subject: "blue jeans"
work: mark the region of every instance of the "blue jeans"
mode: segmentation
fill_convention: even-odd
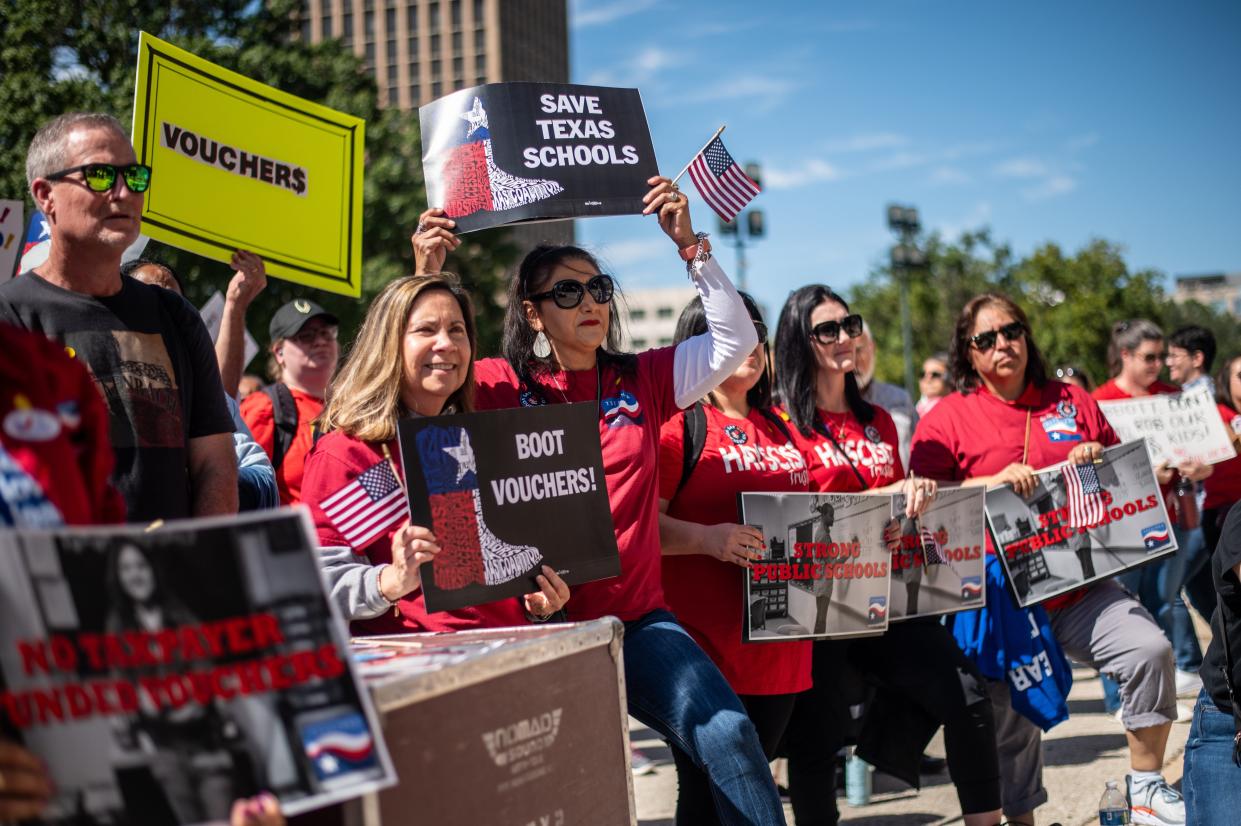
[[[785,824],[782,805],[755,728],[740,701],[715,665],[668,611],[657,610],[626,624],[623,646],[626,687],[629,712],[689,757],[707,776],[720,824],[749,826]]]
[[[1197,701],[1184,754],[1183,792],[1186,804],[1187,826],[1213,826],[1237,822],[1237,814],[1241,809],[1241,768],[1233,763],[1233,741],[1236,731],[1232,715],[1221,711],[1203,690]]]
[[[1181,592],[1187,577],[1187,564],[1201,552],[1200,546],[1203,541],[1201,529],[1186,531],[1174,526],[1173,530],[1178,546],[1177,553],[1121,575],[1119,579],[1136,597],[1157,621],[1172,645],[1177,670],[1196,673],[1202,664],[1202,654],[1188,610],[1181,596]]]

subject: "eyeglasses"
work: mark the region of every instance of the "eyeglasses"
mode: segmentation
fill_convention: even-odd
[[[851,314],[838,321],[826,321],[814,326],[810,332],[811,338],[823,345],[829,345],[837,342],[842,328],[848,338],[855,338],[861,335],[863,330],[863,317],[859,314]]]
[[[768,339],[768,327],[764,322],[755,320],[754,324],[759,342],[760,344],[767,343]]]
[[[1164,355],[1161,353],[1147,353],[1139,355],[1135,353],[1134,356],[1146,364],[1153,364],[1164,360]]]
[[[84,181],[89,189],[98,193],[109,192],[115,185],[118,177],[122,178],[129,191],[136,193],[144,193],[150,186],[152,171],[150,166],[139,164],[120,166],[103,163],[94,163],[76,166],[46,175],[45,179],[53,181],[63,179],[72,174],[82,172]]]
[[[923,371],[922,376],[923,379],[936,380],[940,380],[944,378],[944,373],[940,371]]]
[[[529,295],[527,300],[536,301],[552,299],[560,309],[573,309],[580,305],[587,291],[598,304],[606,304],[611,301],[614,291],[614,282],[611,276],[604,274],[598,274],[584,283],[574,280],[568,279],[557,282],[547,291]]]
[[[1057,368],[1055,372],[1057,378],[1059,379],[1076,377],[1080,373],[1072,367],[1068,367],[1066,368]]]
[[[317,342],[321,340],[327,342],[335,341],[338,337],[338,328],[335,326],[325,326],[315,329],[304,329],[295,335],[288,337],[303,347],[313,346]]]
[[[1022,339],[1025,334],[1024,325],[1019,321],[1013,321],[994,330],[984,332],[970,337],[969,340],[976,349],[981,352],[990,351],[996,344],[998,335],[1003,335],[1006,341],[1011,343]]]

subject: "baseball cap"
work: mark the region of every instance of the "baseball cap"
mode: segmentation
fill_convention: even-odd
[[[339,324],[338,318],[313,301],[300,298],[288,302],[280,307],[272,317],[269,327],[269,333],[272,341],[291,337],[297,334],[307,322],[315,318],[322,318],[329,323],[335,325]]]

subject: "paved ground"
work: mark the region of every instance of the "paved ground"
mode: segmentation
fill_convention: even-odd
[[[1097,805],[1108,779],[1121,780],[1129,767],[1122,725],[1103,711],[1102,687],[1094,671],[1077,668],[1070,697],[1071,717],[1044,737],[1045,763],[1044,782],[1050,793],[1050,802],[1038,810],[1038,823],[1080,826],[1097,822]],[[955,792],[946,773],[925,778],[921,792],[915,792],[894,779],[876,775],[872,803],[863,807],[849,807],[840,796],[842,822],[864,826],[926,826],[961,823]],[[635,791],[640,825],[645,826],[671,826],[676,797],[676,776],[667,747],[650,731],[631,719],[631,734],[634,744],[659,763],[655,773],[635,778]],[[1187,719],[1172,726],[1164,773],[1168,781],[1179,787],[1182,754],[1189,727]],[[937,737],[928,752],[943,756],[942,738]],[[1192,700],[1183,700],[1185,706],[1192,709]],[[786,805],[786,815],[793,824],[791,812]]]

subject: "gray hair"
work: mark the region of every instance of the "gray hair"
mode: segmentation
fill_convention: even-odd
[[[1146,319],[1134,319],[1115,323],[1112,328],[1107,355],[1109,375],[1114,378],[1120,374],[1122,365],[1122,351],[1132,352],[1137,350],[1143,341],[1153,341],[1162,342],[1165,338],[1161,330],[1156,324]]]
[[[69,136],[75,129],[90,129],[105,128],[114,130],[128,141],[129,137],[126,129],[115,117],[102,113],[75,112],[60,115],[40,128],[29,144],[26,161],[27,186],[31,186],[35,180],[64,168],[67,164],[66,145]]]

